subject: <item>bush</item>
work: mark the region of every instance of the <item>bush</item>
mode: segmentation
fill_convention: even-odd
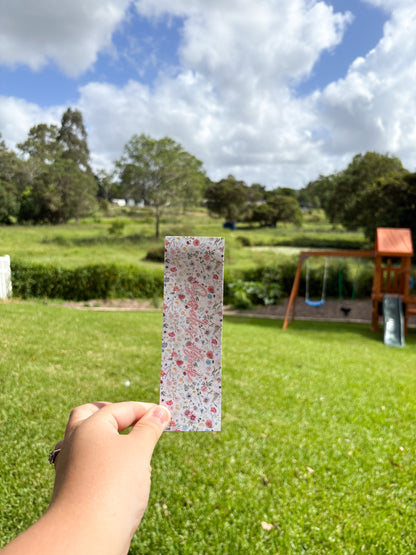
[[[164,262],[164,256],[165,248],[163,245],[159,245],[161,246],[153,247],[146,252],[145,260],[147,260],[157,262]]]
[[[11,263],[13,292],[14,296],[23,298],[42,297],[80,301],[94,299],[119,298],[152,298],[163,295],[163,274],[159,272],[154,272],[134,266],[98,265],[92,265],[69,269],[54,266],[16,262]]]
[[[123,232],[125,226],[125,222],[121,220],[116,220],[111,223],[111,224],[108,230],[109,235],[121,236]]]
[[[237,236],[236,239],[241,245],[243,247],[249,247],[251,246],[251,242],[249,238],[245,236]]]

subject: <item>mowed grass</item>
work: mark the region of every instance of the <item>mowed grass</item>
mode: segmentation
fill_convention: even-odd
[[[293,322],[286,332],[281,330],[281,321],[226,318],[224,325],[223,358],[223,425],[221,433],[164,433],[153,457],[152,490],[148,510],[129,553],[185,554],[356,553],[411,553],[416,551],[416,339],[407,337],[405,349],[389,348],[364,325]],[[0,501],[0,526],[3,545],[40,516],[47,505],[53,482],[53,470],[47,462],[47,453],[62,436],[71,407],[92,400],[120,401],[129,399],[157,401],[160,360],[161,313],[114,313],[78,311],[58,306],[14,304],[0,304]]]

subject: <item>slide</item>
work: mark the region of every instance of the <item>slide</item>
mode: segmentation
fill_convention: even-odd
[[[388,346],[399,347],[403,347],[405,343],[404,338],[404,320],[401,296],[387,295],[383,295],[383,308],[384,330],[384,344]]]

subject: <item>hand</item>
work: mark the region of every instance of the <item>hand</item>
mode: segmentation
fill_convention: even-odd
[[[128,402],[111,404],[102,402],[82,405],[71,412],[63,441],[56,446],[62,448],[55,460],[56,477],[51,505],[42,519],[14,542],[9,547],[31,533],[32,545],[28,544],[27,553],[81,554],[86,553],[127,553],[131,539],[146,509],[149,495],[151,470],[150,463],[154,447],[170,419],[169,411],[164,407],[148,403]],[[118,433],[133,425],[133,429],[126,436]]]

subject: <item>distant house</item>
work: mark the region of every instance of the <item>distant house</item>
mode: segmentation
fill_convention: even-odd
[[[111,202],[115,205],[121,207],[136,207],[143,208],[145,205],[143,201],[137,202],[133,199],[112,199]]]
[[[124,207],[128,204],[127,203],[125,199],[112,199],[111,202],[113,204],[120,207]]]

